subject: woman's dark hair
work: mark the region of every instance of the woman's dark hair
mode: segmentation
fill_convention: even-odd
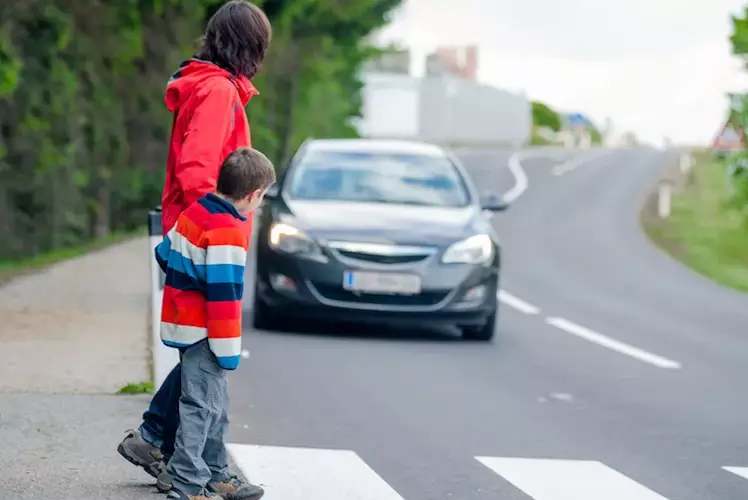
[[[231,0],[220,7],[208,21],[201,48],[196,53],[197,58],[211,62],[236,75],[242,75],[251,79],[259,70],[266,54],[271,38],[271,28],[268,18],[260,8],[245,0]]]

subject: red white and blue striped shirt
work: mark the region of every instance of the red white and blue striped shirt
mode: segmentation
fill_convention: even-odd
[[[166,275],[161,316],[161,339],[166,346],[184,349],[206,338],[221,367],[228,370],[236,369],[239,365],[241,350],[241,316],[245,266],[249,242],[247,231],[247,218],[240,214],[233,205],[213,194],[207,194],[188,207],[179,217],[175,225],[156,248],[156,259]]]

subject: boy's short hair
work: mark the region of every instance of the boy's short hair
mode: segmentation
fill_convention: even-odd
[[[196,54],[197,58],[209,61],[238,76],[242,75],[249,79],[255,76],[260,69],[271,41],[272,31],[270,23],[264,12],[257,6],[245,0],[231,0],[222,5],[213,15],[208,22],[201,46]]]
[[[276,174],[272,163],[263,153],[251,148],[241,148],[234,151],[226,157],[220,169],[217,184],[217,192],[233,200],[241,200],[257,190],[264,190],[276,181]]]

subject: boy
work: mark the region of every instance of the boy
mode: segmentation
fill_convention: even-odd
[[[179,400],[179,425],[176,436],[175,449],[166,469],[173,483],[167,498],[175,500],[207,500],[211,499],[258,500],[264,493],[262,488],[247,483],[228,473],[228,456],[223,442],[228,423],[227,415],[228,399],[226,370],[234,370],[239,366],[241,347],[241,304],[243,293],[244,270],[249,242],[247,231],[242,227],[248,218],[244,215],[258,208],[275,177],[273,165],[262,153],[250,148],[240,148],[227,156],[219,171],[216,193],[205,195],[189,206],[178,218],[176,223],[156,249],[156,259],[166,275],[162,309],[161,336],[165,345],[180,349],[181,367],[181,396]]]

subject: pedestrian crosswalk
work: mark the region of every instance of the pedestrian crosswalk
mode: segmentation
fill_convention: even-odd
[[[403,496],[393,488],[354,451],[348,450],[302,448],[240,444],[229,444],[228,448],[234,462],[248,478],[264,487],[269,498],[277,500],[404,500]],[[667,498],[599,461],[477,456],[467,458],[491,470],[512,487],[522,492],[529,498],[535,500],[675,500]],[[748,480],[748,467],[723,466],[723,470]]]
[[[401,496],[392,488],[353,451],[341,450],[294,448],[232,444],[227,447],[236,464],[254,483],[262,485],[268,497],[280,500],[403,500]]]
[[[635,481],[597,461],[532,459],[487,457],[475,457],[481,462],[535,500],[591,500],[595,499],[616,500],[667,500],[666,498],[648,489]]]

